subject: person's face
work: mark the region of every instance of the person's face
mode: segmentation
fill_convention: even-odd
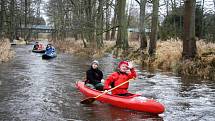
[[[128,68],[126,64],[124,64],[120,65],[120,68],[119,68],[121,72],[125,72],[129,69]]]
[[[93,63],[92,66],[93,69],[97,69],[98,67],[99,66],[95,63]]]

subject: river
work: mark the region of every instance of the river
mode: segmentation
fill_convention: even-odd
[[[203,80],[197,78],[179,77],[172,73],[157,71],[153,73],[156,76],[149,78],[143,76],[148,73],[137,65],[138,78],[134,81],[130,83],[129,91],[136,93],[142,93],[143,96],[155,99],[165,105],[166,111],[162,114],[155,116],[150,114],[118,108],[107,104],[96,102],[91,105],[83,105],[78,102],[85,98],[75,87],[75,82],[83,79],[85,72],[89,67],[92,60],[89,58],[66,54],[58,52],[57,58],[50,60],[42,60],[41,54],[32,53],[31,51],[32,45],[19,45],[11,47],[16,53],[14,59],[6,63],[0,64],[0,120],[3,121],[80,121],[215,121],[215,81]],[[110,54],[98,60],[105,77],[112,72],[113,64],[114,60]]]

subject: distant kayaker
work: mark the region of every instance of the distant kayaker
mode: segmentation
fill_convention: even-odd
[[[136,76],[137,76],[134,68],[132,62],[122,61],[120,63],[119,61],[118,67],[118,71],[113,73],[110,76],[109,75],[105,81],[104,86],[104,90],[109,90],[109,89],[121,84],[122,83],[128,81],[129,79],[136,78]],[[129,83],[125,83],[125,84],[113,90],[112,89],[112,94],[114,95],[125,96],[129,96],[132,94],[128,93],[128,91]]]
[[[102,85],[101,81],[103,78],[103,73],[100,69],[99,71],[98,65],[99,67],[99,62],[96,60],[94,60],[91,64],[89,71],[88,69],[86,73],[86,78],[85,85],[92,88],[102,91],[103,89],[103,83]]]
[[[46,50],[45,54],[49,54],[50,55],[55,53],[55,49],[51,44],[47,44],[46,49]]]
[[[35,42],[33,49],[34,50],[38,50],[39,47],[39,43],[37,42]]]
[[[33,50],[43,50],[44,48],[43,44],[38,42],[36,42],[33,48]]]

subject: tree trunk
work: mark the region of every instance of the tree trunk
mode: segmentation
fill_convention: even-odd
[[[25,0],[25,6],[24,13],[25,11],[24,22],[24,26],[26,29],[27,25],[27,19],[28,15],[27,17],[28,11],[28,2],[29,1]]]
[[[169,14],[169,0],[165,0],[166,8],[166,13],[168,17]]]
[[[202,11],[201,16],[202,14],[201,20],[202,18],[201,23],[201,28],[200,37],[203,37],[204,33],[204,8],[205,0],[202,0]]]
[[[145,8],[147,0],[141,0],[140,3],[140,48],[141,50],[146,49],[147,45],[147,41],[145,31]]]
[[[115,7],[114,16],[112,22],[112,26],[116,26],[117,24],[117,8],[118,10],[117,6],[117,2],[115,3]],[[116,29],[115,27],[113,30],[112,28],[111,35],[111,40],[114,40],[115,39]]]
[[[28,26],[29,20],[31,20],[27,18],[31,15],[29,15],[29,10],[28,12],[29,7],[30,7],[28,2],[30,1],[26,0],[25,0],[24,5],[24,28],[27,28]],[[28,37],[28,34],[30,30],[26,29],[25,31],[24,29],[24,36],[23,37],[25,41]]]
[[[111,15],[110,4],[109,6],[110,2],[109,0],[106,0],[106,30],[109,30],[110,28],[110,19],[111,17],[109,16]],[[110,31],[107,31],[105,35],[106,40],[110,40]]]
[[[183,50],[182,55],[184,59],[190,59],[195,57],[196,53],[196,47],[195,30],[195,8],[196,0],[187,0],[185,1],[184,18],[184,29],[183,46]]]
[[[1,3],[0,6],[1,6],[0,9],[0,40],[3,35],[4,37],[4,32],[3,34],[4,30],[5,16],[5,2],[6,1],[2,0],[0,2]]]
[[[60,19],[59,20],[59,40],[63,41],[64,40],[66,35],[65,28],[65,21],[64,23],[65,19],[65,13],[63,3],[64,5],[63,0],[58,0],[58,8],[59,14],[58,15]]]
[[[179,30],[182,30],[183,28],[182,17],[183,19],[182,15],[180,15],[179,22]],[[179,1],[180,5],[179,3],[180,6],[179,7],[183,6],[182,5],[182,1],[184,0],[181,0]],[[181,39],[181,36],[180,37]]]
[[[214,4],[214,10],[215,8],[215,0],[213,0]]]
[[[12,0],[10,2],[10,19],[9,32],[9,39],[12,43],[14,37],[16,36],[14,36],[15,30],[15,24],[14,15],[15,11],[14,10],[15,6],[15,2],[16,1]]]
[[[96,42],[94,37],[95,27],[95,20],[93,16],[94,12],[94,6],[95,8],[94,4],[94,0],[85,0],[85,6],[86,20],[87,20],[86,25],[86,31],[85,33],[87,42],[89,42],[91,47],[95,47],[96,46]]]
[[[171,5],[172,9],[172,15],[175,16],[177,15],[176,5],[176,1],[175,0],[171,0],[171,3],[172,7]],[[177,29],[178,29],[176,25],[176,18],[173,18],[173,22],[174,30],[173,35],[174,33],[174,38],[178,37],[177,36]]]
[[[158,33],[158,29],[157,31],[158,25],[158,14],[159,4],[159,0],[153,0],[153,7],[152,20],[151,33],[150,37],[149,46],[148,52],[150,56],[153,56],[155,54],[156,48],[156,44]]]
[[[23,22],[23,18],[24,14],[23,15],[24,11],[23,13],[24,9],[23,11],[24,7],[24,2],[25,1],[21,0],[20,4],[20,8],[21,12],[19,15],[19,28],[22,28],[22,25],[24,21]],[[19,37],[23,37],[24,36],[23,33],[23,29],[20,29],[20,33]],[[18,38],[18,35],[17,36]]]
[[[129,45],[128,44],[128,40],[127,27],[127,23],[126,16],[125,12],[126,0],[118,0],[117,3],[118,8],[117,8],[118,10],[117,11],[118,25],[119,25],[117,37],[116,46],[123,49],[124,50],[126,50],[127,49]]]
[[[104,3],[103,2],[105,1],[101,0],[97,0],[99,1],[98,11],[97,14],[98,12],[96,22],[97,23],[96,26],[97,24],[96,31],[96,36],[97,34],[96,38],[97,44],[97,48],[101,48],[103,45],[103,15],[104,11],[103,13],[103,7]]]
[[[83,31],[83,27],[80,27],[81,26],[80,23],[77,22],[78,19],[82,19],[81,18],[82,9],[81,11],[82,8],[81,7],[77,7],[78,3],[75,4],[75,2],[74,4],[72,0],[70,1],[72,5],[73,5],[75,9],[74,10],[71,14],[71,23],[69,24],[73,25],[74,29],[73,35],[74,35],[75,40],[81,39],[83,39],[79,37],[82,35],[81,31]],[[80,28],[80,30],[78,29]]]

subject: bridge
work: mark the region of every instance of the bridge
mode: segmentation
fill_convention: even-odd
[[[33,26],[24,27],[24,26],[20,28],[18,28],[18,30],[22,30],[26,31],[27,30],[31,30],[33,34],[34,33],[51,33],[55,32],[55,28],[54,30],[53,27],[45,25],[31,25]]]

